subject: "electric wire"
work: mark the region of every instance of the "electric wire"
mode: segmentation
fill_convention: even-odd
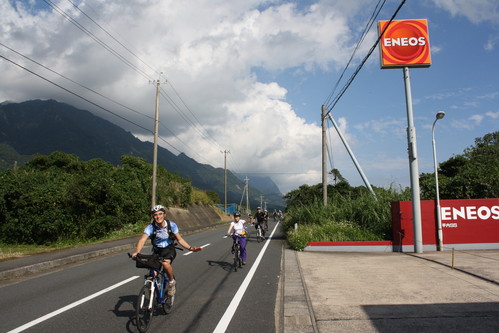
[[[360,71],[367,60],[374,51],[382,37],[384,33],[396,16],[404,4],[405,4],[406,0],[402,0],[398,7],[390,19],[388,23],[378,37],[366,56],[363,59],[348,81],[327,108],[326,117],[330,113],[344,94]]]
[[[326,105],[328,104],[337,88],[343,77],[346,71],[350,65],[355,55],[371,28],[375,20],[379,14],[383,7],[386,2],[386,0],[379,0],[376,6],[363,31],[359,40],[356,45],[352,54],[341,74],[336,83],[334,87],[324,103],[322,104]],[[383,1],[381,5],[379,4]]]
[[[144,127],[118,114],[104,107],[103,107],[96,103],[58,84],[53,81],[48,79],[21,65],[9,59],[2,55],[0,57],[24,70],[57,87],[83,100],[121,119],[142,129],[152,134],[154,133],[151,130]]]
[[[12,52],[47,70],[52,73],[57,75],[72,83],[93,93],[126,109],[140,115],[148,118],[154,120],[154,118],[150,116],[144,114],[125,105],[98,92],[93,89],[86,86],[62,74],[61,74],[54,70],[27,56],[15,50],[0,42],[0,45],[6,48]]]
[[[152,81],[152,78],[148,74],[144,72],[128,60],[118,52],[113,49],[78,22],[66,13],[50,0],[42,0],[47,4],[76,27],[87,35],[101,46],[112,54],[130,68],[147,79]]]
[[[161,88],[162,95],[177,112],[185,121],[193,126],[202,136],[202,137],[212,141],[214,143],[220,147],[218,143],[211,137],[207,131],[203,129],[204,131],[199,130],[199,125],[197,125],[201,123],[194,113],[191,110],[180,96],[170,80],[167,80],[167,82],[171,87],[175,94],[192,116],[198,123],[193,122],[185,116],[181,109],[173,100],[167,93],[164,89]],[[74,3],[70,0],[66,0],[70,3],[79,11],[92,22],[126,50],[145,65],[153,70],[155,70],[132,51],[122,43],[103,27]],[[181,142],[185,145],[187,145],[181,140],[170,130],[171,133]],[[196,153],[199,157],[200,155]]]
[[[70,3],[79,11],[92,22],[103,31],[111,38],[117,43],[121,46],[138,60],[150,69],[155,72],[157,71],[154,69],[148,64],[144,61],[136,54],[125,45],[116,38],[102,26],[91,17],[87,14],[77,5],[70,0],[66,0]]]
[[[171,81],[167,81],[167,82],[170,86],[174,92],[175,94],[179,99],[195,120],[196,120],[198,124],[202,124],[201,123],[197,117],[191,110],[187,105],[182,98],[178,93],[173,84]],[[206,134],[206,138],[214,143],[221,149],[223,149],[222,148],[214,138],[210,134],[206,129],[202,128]]]
[[[79,29],[90,37],[96,42],[107,50],[135,71],[151,81],[155,81],[150,76],[138,68],[134,65],[118,52],[96,36],[57,6],[51,0],[43,0],[57,12],[64,17]],[[163,89],[161,94],[181,117],[185,121],[192,126],[196,131],[200,133],[202,138],[210,138],[198,128],[201,126],[199,121],[192,111],[188,107],[170,82],[169,82],[176,95],[177,95],[184,105],[198,122],[198,124],[196,124],[189,119],[181,109]],[[144,64],[151,69],[153,68],[150,66],[127,47],[116,38],[76,5],[72,1],[68,0],[73,6],[109,36],[126,50]],[[211,163],[190,147],[169,129],[167,127],[163,126],[169,130],[178,140],[198,156],[202,158],[209,163]],[[211,138],[210,141],[211,141],[218,145],[215,140]],[[176,147],[175,150],[179,151]]]

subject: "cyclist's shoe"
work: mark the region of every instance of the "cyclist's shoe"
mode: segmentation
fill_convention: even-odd
[[[169,282],[169,285],[168,292],[167,292],[169,296],[174,296],[176,291],[176,282],[177,281],[173,280]]]

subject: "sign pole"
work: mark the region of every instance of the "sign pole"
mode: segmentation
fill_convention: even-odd
[[[414,236],[414,253],[422,253],[423,249],[421,220],[420,196],[419,175],[417,157],[416,130],[414,126],[412,103],[412,99],[409,68],[404,66],[403,71],[406,99],[406,105],[408,125],[407,131],[410,172],[411,193],[412,199],[413,220]]]

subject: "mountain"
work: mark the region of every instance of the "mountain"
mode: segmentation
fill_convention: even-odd
[[[152,164],[153,143],[141,141],[130,133],[106,120],[100,118],[85,110],[78,109],[70,105],[52,100],[32,100],[19,103],[11,103],[5,102],[0,104],[0,168],[5,169],[13,166],[16,161],[19,165],[23,164],[35,154],[42,154],[47,155],[55,151],[59,151],[77,155],[82,160],[89,160],[95,158],[100,158],[113,164],[118,165],[121,155],[130,155],[140,157]],[[182,153],[177,156],[162,147],[158,147],[158,164],[164,167],[169,171],[191,179],[193,186],[205,190],[212,190],[218,193],[222,201],[224,197],[224,170],[205,164],[201,164]],[[280,208],[284,206],[281,193],[276,194],[275,189],[279,192],[275,184],[270,178],[265,180],[266,187],[260,188],[250,181],[250,201],[252,208],[260,204],[260,196],[264,196],[270,208]],[[228,188],[227,192],[228,202],[240,203],[245,182],[228,170],[227,175]]]

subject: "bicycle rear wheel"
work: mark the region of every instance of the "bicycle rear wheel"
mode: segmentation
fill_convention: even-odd
[[[148,330],[154,313],[154,309],[156,305],[156,299],[153,293],[153,299],[152,308],[149,309],[150,298],[151,298],[149,286],[145,284],[141,289],[137,297],[136,306],[136,322],[139,332],[144,333]]]

